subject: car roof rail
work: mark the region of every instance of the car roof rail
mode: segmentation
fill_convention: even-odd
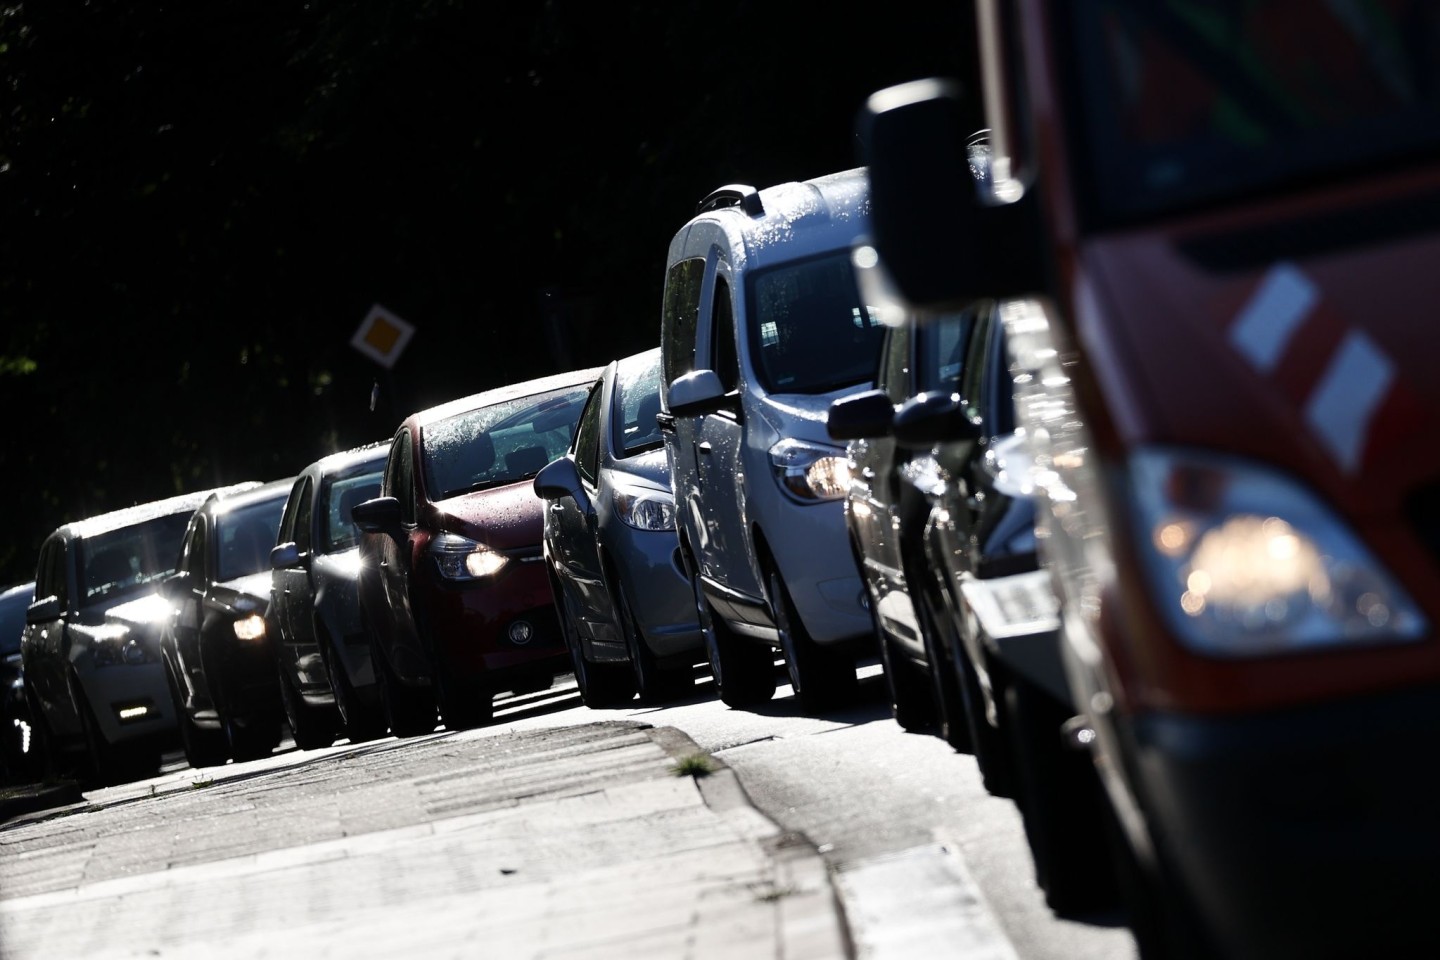
[[[740,206],[745,213],[752,217],[762,216],[765,211],[758,191],[755,187],[744,184],[728,184],[713,191],[704,197],[697,206],[696,214],[731,206]]]

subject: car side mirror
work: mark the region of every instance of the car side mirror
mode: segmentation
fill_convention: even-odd
[[[828,435],[835,440],[869,439],[886,436],[891,432],[895,411],[887,394],[881,389],[873,389],[834,400],[828,410],[826,424]]]
[[[363,532],[385,534],[398,539],[403,531],[399,500],[392,496],[381,496],[358,504],[353,507],[351,519]]]
[[[279,544],[272,549],[270,555],[270,564],[273,569],[285,569],[297,567],[302,565],[302,556],[296,543],[291,541]]]
[[[938,443],[973,441],[981,436],[981,427],[966,416],[964,403],[958,395],[936,392],[918,394],[903,403],[894,415],[893,432],[897,444],[908,449],[927,449]]]
[[[556,459],[540,470],[535,477],[532,484],[536,495],[543,499],[551,501],[560,500],[567,496],[573,497],[583,508],[588,507],[588,498],[581,485],[581,479],[573,459],[567,455]]]
[[[727,393],[717,374],[710,369],[698,369],[676,379],[670,387],[667,396],[669,412],[674,417],[700,416],[733,407],[735,403],[734,395]]]
[[[58,597],[50,596],[32,602],[26,612],[26,622],[31,624],[51,621],[59,618],[63,612]]]

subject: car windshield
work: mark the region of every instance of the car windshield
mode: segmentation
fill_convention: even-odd
[[[770,393],[819,394],[873,380],[884,330],[876,315],[860,301],[848,249],[809,260],[785,264],[754,273],[749,280],[749,346],[761,386]]]
[[[281,517],[285,504],[285,496],[247,504],[216,514],[216,530],[219,545],[217,581],[226,582],[270,569],[269,554],[276,543]]]
[[[359,530],[351,518],[351,510],[354,505],[379,496],[384,463],[367,472],[345,476],[333,476],[326,479],[321,493],[322,515],[322,553],[335,553],[357,546],[359,539]]]
[[[1245,3],[1209,4],[1179,0],[1079,0],[1056,6],[1070,11],[1069,62],[1076,75],[1071,84],[1081,106],[1082,180],[1091,183],[1092,216],[1103,222],[1133,220],[1189,205],[1221,200],[1283,182],[1363,169],[1384,172],[1407,159],[1436,151],[1440,138],[1440,9],[1428,0],[1380,0],[1316,3],[1311,0],[1251,0]]]
[[[422,435],[422,456],[425,481],[432,500],[441,500],[471,491],[519,482],[532,478],[542,467],[565,453],[591,384],[587,383],[505,401],[459,414],[424,428]]]
[[[190,516],[188,512],[153,518],[143,522],[92,536],[82,541],[79,548],[83,594],[86,602],[113,598],[139,589],[174,573],[178,565],[180,546]]]
[[[25,624],[26,611],[33,598],[33,589],[20,590],[0,596],[0,655],[8,655],[18,652],[20,648],[21,637]]]
[[[660,411],[661,356],[658,350],[622,361],[618,364],[613,409],[614,448],[619,451],[622,459],[663,446],[664,440],[655,417]]]

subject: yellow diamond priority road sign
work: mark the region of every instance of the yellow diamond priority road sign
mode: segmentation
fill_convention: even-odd
[[[350,345],[387,369],[391,368],[413,335],[414,327],[379,304],[374,304],[351,339]]]

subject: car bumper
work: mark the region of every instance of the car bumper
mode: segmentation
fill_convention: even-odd
[[[634,536],[610,550],[640,634],[653,654],[661,659],[693,653],[704,659],[704,638],[699,629],[694,592],[689,576],[680,565],[678,542],[673,531]]]
[[[222,717],[239,717],[282,710],[277,658],[269,640],[247,643],[226,637],[222,642],[209,645],[202,655],[206,678],[213,702]]]
[[[437,585],[430,592],[426,621],[434,644],[447,669],[457,680],[482,682],[488,677],[509,673],[566,669],[569,662],[555,609],[552,592],[544,564],[538,559],[520,564],[500,577],[453,586]]]
[[[1440,876],[1440,818],[1434,816],[1439,775],[1433,747],[1440,732],[1440,690],[1427,690],[1265,715],[1223,718],[1151,714],[1132,724],[1130,764],[1143,806],[1168,863],[1228,958],[1265,958],[1394,955],[1440,944],[1440,932],[1431,919],[1434,883]]]
[[[177,730],[172,703],[162,664],[158,660],[139,664],[117,664],[80,672],[79,677],[85,696],[105,740],[110,743],[123,743],[159,735],[169,735]]]
[[[814,640],[821,644],[841,643],[869,636],[873,632],[871,616],[865,606],[864,587],[849,543],[843,501],[797,506],[785,514],[780,536],[768,535],[766,542],[782,575],[803,625]]]

